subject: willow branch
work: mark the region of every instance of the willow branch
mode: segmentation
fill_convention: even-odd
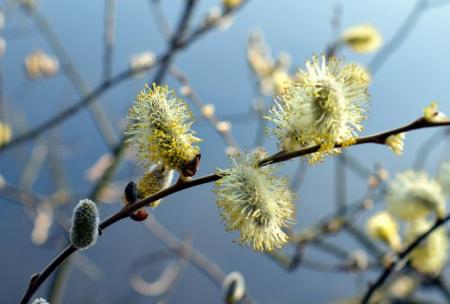
[[[172,31],[170,24],[163,11],[161,7],[161,5],[160,0],[149,0],[150,7],[159,30],[164,39],[168,41],[173,34]]]
[[[179,182],[146,198],[140,200],[133,204],[126,205],[117,212],[100,223],[99,227],[100,231],[103,231],[115,223],[130,216],[134,212],[139,209],[149,205],[151,206],[153,202],[186,189],[216,181],[223,177],[217,174],[211,174],[196,179]],[[49,264],[45,268],[41,273],[33,276],[27,289],[20,303],[24,304],[28,302],[39,287],[55,269],[74,253],[77,249],[69,245]],[[382,144],[388,136],[395,134],[414,130],[424,128],[446,126],[450,125],[450,121],[444,122],[433,123],[421,118],[405,126],[388,131],[357,139],[355,144],[375,143]],[[282,162],[302,156],[317,152],[320,147],[316,146],[290,152],[280,152],[275,154],[260,161],[258,165],[259,167]],[[422,239],[426,238],[430,232],[419,237],[417,241],[413,243],[413,247],[403,255],[404,258]],[[443,220],[438,220],[434,226],[433,230],[449,219],[450,215]],[[383,283],[392,270],[392,269],[385,274],[386,278],[381,277],[379,285]],[[341,147],[341,145],[336,143],[335,148]],[[373,293],[373,290],[368,297]]]
[[[450,126],[450,121],[438,122],[429,122],[423,118],[419,118],[411,123],[401,127],[380,133],[374,134],[369,136],[357,138],[355,142],[351,146],[370,143],[381,144],[385,144],[386,140],[389,136],[414,130],[425,128],[444,126]],[[302,156],[316,152],[320,149],[320,145],[317,145],[290,152],[282,151],[266,159],[261,161],[261,165],[278,163],[283,161]],[[335,144],[334,148],[341,148],[344,146],[341,144]]]

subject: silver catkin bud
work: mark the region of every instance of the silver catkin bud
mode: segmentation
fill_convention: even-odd
[[[235,271],[228,274],[225,279],[223,285],[224,303],[229,304],[233,304],[238,302],[244,297],[245,293],[245,281],[243,275],[239,272]]]
[[[72,225],[70,231],[70,240],[73,246],[79,249],[85,249],[95,244],[98,235],[99,219],[99,215],[98,210],[94,202],[88,199],[85,199],[80,201],[76,207],[75,207],[72,219]]]
[[[49,304],[49,302],[43,298],[39,298],[35,299],[32,303],[33,304]]]

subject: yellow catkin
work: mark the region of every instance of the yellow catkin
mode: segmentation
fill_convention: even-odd
[[[274,169],[269,167],[258,168],[257,163],[261,158],[261,151],[257,149],[256,153],[231,157],[233,168],[217,171],[223,177],[216,182],[217,205],[221,210],[221,214],[228,231],[238,231],[240,235],[238,241],[241,245],[246,245],[257,251],[266,252],[282,246],[288,241],[288,236],[283,229],[289,227],[292,222],[295,213],[293,201],[294,196],[287,186],[287,180],[272,175]]]
[[[421,272],[433,275],[439,274],[447,262],[448,240],[445,228],[441,227],[434,231],[412,251],[410,255],[411,265],[417,270]],[[406,231],[406,243],[409,244],[413,242],[418,237],[429,229],[433,224],[423,219],[420,219],[409,224]]]
[[[175,96],[167,87],[163,87],[153,84],[152,88],[146,86],[136,97],[135,103],[130,110],[128,116],[131,121],[125,133],[129,136],[128,142],[138,148],[138,159],[148,168],[159,163],[163,165],[168,169],[175,169],[183,176],[191,176],[195,174],[196,168],[191,168],[193,162],[199,158],[199,147],[195,145],[201,140],[195,136],[195,132],[191,131],[191,126],[194,120],[192,114],[185,101]]]
[[[398,228],[397,224],[394,219],[390,214],[385,211],[382,211],[368,218],[366,229],[368,233],[372,238],[383,242],[387,244],[392,250],[397,251],[401,250],[401,242],[400,237],[398,232]]]
[[[311,164],[323,159],[327,155],[334,155],[340,153],[341,149],[334,149],[335,144],[341,144],[344,148],[354,143],[358,133],[363,130],[362,122],[366,117],[366,106],[368,102],[368,87],[370,79],[366,76],[366,72],[359,66],[355,64],[344,65],[335,56],[327,60],[324,56],[314,56],[311,60],[306,60],[306,69],[298,71],[294,81],[284,88],[275,105],[264,118],[272,121],[276,126],[273,130],[273,134],[279,139],[279,145],[281,149],[289,151],[315,145],[321,145],[320,151],[307,156]]]
[[[239,6],[240,5],[241,5],[242,0],[222,0],[222,3],[225,8],[229,9],[233,9]]]
[[[371,25],[365,24],[352,27],[347,30],[342,34],[342,38],[343,42],[351,48],[354,52],[361,53],[368,53],[373,52],[377,50],[381,47],[382,43],[382,38],[380,34],[376,28]]]
[[[397,175],[394,180],[389,183],[386,194],[386,200],[389,212],[398,218],[407,221],[411,221],[427,217],[430,213],[434,213],[439,217],[443,217],[446,212],[446,200],[441,185],[435,180],[429,177],[425,172],[410,170]]]
[[[167,170],[164,166],[158,165],[160,166],[156,166],[144,174],[144,176],[137,182],[138,199],[142,199],[150,196],[168,187],[173,179],[173,170]],[[161,200],[158,200],[151,203],[151,207],[155,207],[159,206]]]
[[[404,140],[405,136],[404,133],[400,133],[398,134],[390,135],[390,136],[386,138],[385,144],[397,155],[401,155],[403,154],[404,144]]]

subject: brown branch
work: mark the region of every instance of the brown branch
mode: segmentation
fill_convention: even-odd
[[[22,298],[20,302],[22,304],[28,303],[28,302],[40,286],[48,277],[51,273],[55,270],[68,258],[78,249],[70,245],[63,250],[40,274],[36,274],[31,277],[28,288]]]
[[[370,299],[376,290],[381,287],[395,269],[398,263],[403,259],[409,255],[420,243],[428,237],[431,233],[444,224],[450,219],[450,214],[445,217],[441,219],[437,219],[434,225],[421,235],[413,242],[400,253],[398,255],[396,260],[384,269],[384,270],[378,278],[375,283],[371,285],[371,286],[365,295],[361,303],[365,304],[369,303]]]
[[[152,204],[152,203],[165,197],[183,190],[204,184],[216,181],[223,177],[216,174],[212,174],[191,180],[179,182],[167,188],[141,200],[133,204],[126,205],[113,215],[101,222],[99,228],[101,232],[115,223],[130,216],[134,211]],[[49,264],[46,267],[40,274],[34,275],[20,303],[27,303],[39,287],[54,270],[77,250],[73,246],[69,245]],[[385,139],[390,135],[414,130],[423,128],[445,126],[450,125],[450,121],[446,122],[435,123],[427,122],[425,119],[421,118],[405,126],[388,131],[357,139],[356,144],[371,143],[384,143]],[[260,167],[285,161],[315,152],[321,147],[315,146],[292,152],[279,152],[259,162]],[[413,245],[415,246],[405,252],[403,257],[407,255],[421,240],[427,237],[432,230],[418,238],[418,241],[414,242],[409,248]],[[384,271],[388,273],[383,275],[379,280],[378,286],[382,284],[393,269]],[[434,226],[433,230],[449,219],[450,215],[443,220],[438,220]],[[341,147],[338,144],[334,147]],[[373,291],[368,296],[369,298]]]
[[[391,135],[393,135],[410,131],[425,128],[435,127],[442,126],[450,126],[450,121],[440,122],[427,122],[424,118],[420,118],[407,125],[380,133],[356,139],[356,142],[351,146],[369,143],[381,144],[385,144],[386,139]],[[280,152],[262,161],[261,165],[278,163],[289,159],[294,158],[308,154],[316,152],[320,149],[320,145],[317,145],[290,152]],[[343,144],[335,144],[334,148],[341,148]]]

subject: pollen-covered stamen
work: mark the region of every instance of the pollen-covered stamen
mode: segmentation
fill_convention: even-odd
[[[435,276],[439,274],[445,266],[447,262],[448,250],[448,239],[446,231],[442,226],[434,231],[413,250],[410,255],[410,262],[413,268],[414,268],[420,272]],[[432,225],[432,223],[424,219],[419,219],[412,222],[407,225],[405,234],[406,244],[410,244],[416,240],[420,235],[429,230]]]
[[[131,122],[126,132],[130,137],[128,141],[133,144],[139,149],[138,156],[139,160],[148,168],[156,163],[160,163],[170,169],[175,169],[182,175],[192,176],[196,170],[190,166],[192,161],[199,153],[199,148],[194,144],[201,140],[194,136],[195,133],[190,129],[193,122],[193,117],[186,103],[177,97],[166,87],[161,87],[154,84],[152,88],[147,87],[137,95],[135,103],[130,110],[128,117],[130,118]]]
[[[258,168],[257,164],[262,155],[260,150],[251,155],[232,157],[233,168],[218,171],[224,177],[216,182],[217,203],[221,210],[222,216],[227,226],[227,230],[236,230],[240,232],[239,240],[241,244],[250,246],[257,251],[270,251],[281,246],[287,242],[288,236],[283,230],[292,224],[294,213],[293,194],[289,191],[286,180],[272,175],[273,169],[268,167]]]
[[[137,184],[137,195],[139,199],[143,199],[152,195],[160,191],[169,187],[172,182],[173,178],[173,170],[166,168],[163,164],[158,164],[150,168],[140,179]],[[161,200],[156,201],[152,202],[148,205],[154,208],[160,204]]]
[[[279,138],[280,148],[290,151],[317,144],[321,145],[321,149],[317,152],[307,156],[311,162],[323,159],[324,155],[338,153],[340,149],[334,149],[335,143],[349,143],[362,129],[361,123],[365,118],[365,105],[368,99],[367,88],[370,78],[362,68],[354,64],[350,64],[342,66],[340,60],[333,57],[326,61],[324,56],[320,57],[314,56],[311,60],[306,62],[306,70],[299,70],[294,82],[286,88],[277,100],[276,104],[265,118],[274,122],[276,127],[272,132]]]
[[[397,217],[406,221],[411,221],[426,217],[430,214],[435,213],[438,217],[442,217],[446,214],[445,196],[441,185],[435,180],[431,178],[424,172],[411,171],[407,171],[397,175],[395,179],[389,184],[386,194],[386,201],[390,212]]]

